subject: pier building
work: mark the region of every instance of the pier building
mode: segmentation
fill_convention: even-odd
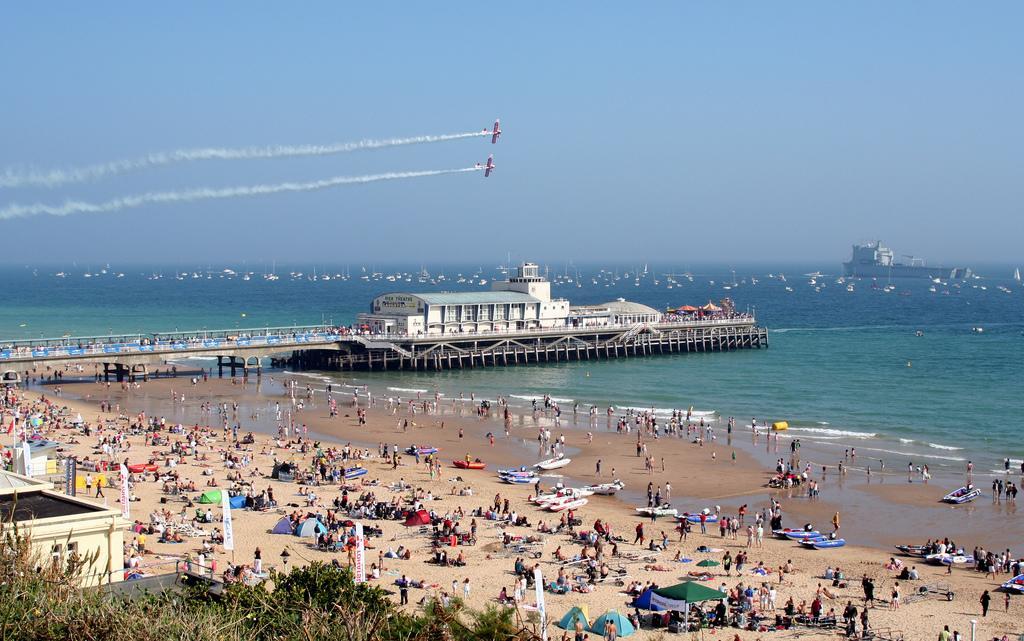
[[[437,335],[516,330],[527,330],[565,326],[570,314],[570,305],[566,299],[551,299],[550,282],[539,274],[539,266],[533,263],[525,263],[518,268],[515,276],[492,284],[491,292],[387,293],[372,299],[372,312],[359,315],[358,322],[373,334],[424,335]]]

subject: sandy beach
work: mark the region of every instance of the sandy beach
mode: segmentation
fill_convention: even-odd
[[[370,457],[359,461],[369,473],[347,484],[349,497],[372,491],[376,500],[406,504],[413,495],[429,510],[459,521],[464,530],[475,520],[477,544],[447,549],[452,558],[462,553],[466,564],[455,568],[431,564],[429,536],[394,520],[364,520],[383,532],[370,540],[366,563],[380,566],[380,583],[399,593],[393,582],[403,575],[427,587],[410,591],[410,608],[427,594],[453,593],[478,609],[495,601],[502,589],[514,594],[516,550],[505,551],[501,537],[540,537],[541,543],[517,554],[529,564],[539,563],[547,580],[581,574],[579,565],[562,566],[554,557],[556,549],[569,558],[583,550],[568,534],[539,533],[539,524],[557,525],[560,514],[543,511],[527,501],[534,488],[501,483],[493,469],[530,464],[544,457],[536,439],[542,427],[565,437],[565,452],[573,461],[556,475],[541,476],[544,489],[560,481],[572,486],[622,479],[627,488],[616,497],[592,496],[577,514],[587,532],[598,518],[626,540],[617,544],[620,556],[605,558],[610,568],[623,571],[622,584],[601,583],[588,593],[547,594],[547,608],[553,622],[574,605],[586,604],[592,617],[611,608],[629,612],[626,588],[634,582],[667,586],[689,578],[699,561],[747,551],[750,560],[741,577],[712,566],[705,582],[709,587],[770,584],[777,587],[777,613],[791,597],[796,605],[812,603],[821,585],[832,595],[822,597],[824,611],[863,604],[862,575],[874,579],[876,596],[887,602],[899,572],[885,568],[892,548],[852,546],[817,552],[766,534],[762,545],[748,548],[743,528],[737,538],[722,538],[713,526],[705,536],[697,529],[681,542],[672,520],[639,518],[633,506],[646,504],[647,483],[662,488],[671,482],[671,503],[681,510],[719,509],[728,516],[746,504],[748,519],[774,499],[781,501],[786,527],[812,522],[824,530],[835,511],[844,513],[840,534],[862,529],[885,530],[885,519],[913,510],[920,535],[904,542],[918,543],[946,533],[941,518],[928,527],[930,510],[949,511],[933,504],[940,487],[885,480],[822,479],[825,497],[811,502],[793,490],[770,493],[764,486],[771,473],[768,461],[722,439],[699,446],[679,437],[643,438],[655,463],[650,471],[636,454],[637,433],[618,433],[605,417],[561,419],[564,426],[551,427],[552,417],[544,412],[516,412],[507,437],[499,407],[482,416],[472,400],[441,399],[435,412],[427,395],[415,403],[432,411],[412,413],[408,397],[399,405],[361,395],[353,407],[351,389],[334,390],[339,415],[332,417],[322,388],[307,399],[305,379],[271,371],[258,380],[203,379],[186,373],[133,386],[86,381],[31,389],[25,403],[44,395],[73,415],[80,413],[94,431],[86,437],[79,428],[45,426],[45,436],[67,443],[66,454],[97,459],[97,439],[122,431],[143,411],[147,417],[163,417],[168,440],[186,442],[186,433],[196,433],[198,456],[185,456],[173,470],[197,488],[184,494],[194,501],[204,489],[231,487],[228,476],[238,474],[257,494],[270,488],[279,506],[266,511],[233,510],[235,551],[212,547],[218,575],[231,563],[252,565],[258,547],[265,567],[282,568],[286,549],[290,566],[315,561],[349,563],[347,553],[318,550],[312,539],[269,532],[287,513],[326,513],[343,490],[337,484],[314,485],[315,502],[299,493],[300,485],[268,478],[275,461],[291,461],[308,470],[317,447],[368,449]],[[900,630],[907,639],[935,639],[944,624],[967,635],[971,619],[979,619],[979,639],[1018,633],[1020,602],[1014,597],[1005,613],[1002,593],[993,592],[993,609],[982,619],[978,600],[984,590],[994,590],[1008,575],[993,580],[976,571],[946,569],[903,558],[921,572],[920,581],[900,582],[904,601],[919,585],[945,583],[956,593],[953,601],[932,594],[893,610],[880,601],[868,611],[872,628]],[[158,474],[136,475],[132,519],[148,525],[154,512],[167,509],[172,519],[191,518],[203,505],[190,506],[165,492],[156,477],[166,472],[167,445],[151,446],[143,434],[126,436],[127,449],[116,452],[115,460],[159,465]],[[182,543],[160,543],[150,534],[140,568],[152,573],[173,571],[175,560],[203,553],[202,537],[189,537]],[[440,475],[406,454],[396,467],[378,456],[378,445],[428,445],[440,449]],[[505,499],[530,525],[516,527],[470,514]],[[717,638],[752,639],[791,635],[833,637],[834,631],[740,631],[731,628],[715,633]],[[305,454],[297,440],[276,438],[277,404],[307,442]],[[642,522],[647,539],[668,538],[668,548],[657,552],[633,543],[636,526]],[[866,512],[849,502],[854,495],[871,501],[880,520],[847,525],[852,513],[861,522]],[[222,425],[240,424],[239,438],[252,431],[254,443],[236,447]],[[487,470],[458,470],[451,463],[467,456],[487,461]],[[983,530],[956,539],[969,552],[974,545],[991,545]],[[821,578],[827,566],[842,568],[846,588]],[[827,490],[840,482],[857,489],[836,500]],[[220,505],[211,505],[216,522],[198,525],[207,533],[220,526]],[[409,560],[383,557],[401,546],[411,551]],[[225,457],[246,457],[248,463],[229,469]],[[110,489],[100,502],[115,503],[118,491]],[[282,383],[296,380],[294,402]],[[356,410],[366,409],[366,423],[360,426]],[[764,576],[752,573],[760,564],[769,572]],[[223,417],[216,411],[223,403],[229,410]],[[127,533],[128,544],[139,540],[135,533]],[[644,629],[640,638],[662,632]],[[100,402],[111,404],[110,411],[100,411]],[[169,432],[180,423],[184,433]],[[677,554],[690,562],[673,561]]]

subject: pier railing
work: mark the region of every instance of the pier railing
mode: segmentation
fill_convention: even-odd
[[[703,328],[756,322],[752,315],[741,314],[723,318],[681,319],[663,320],[658,322],[547,327],[526,329],[511,329],[418,334],[406,334],[362,332],[345,327],[309,326],[295,326],[216,330],[199,330],[165,333],[16,340],[0,342],[0,362],[39,359],[81,358],[158,353],[212,352],[221,349],[236,349],[278,347],[283,351],[292,348],[301,349],[319,345],[348,341],[362,342],[367,340],[393,342],[452,339],[543,336],[551,334],[626,331],[636,333],[646,328],[653,330]]]

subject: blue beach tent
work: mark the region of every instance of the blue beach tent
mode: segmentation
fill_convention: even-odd
[[[651,603],[652,597],[654,590],[649,588],[635,599],[631,605],[636,608],[644,610],[657,611],[663,610],[663,608]]]
[[[321,533],[326,533],[328,530],[326,526],[317,519],[313,518],[309,518],[302,522],[295,531],[296,536],[303,537],[314,537]]]
[[[271,534],[294,534],[295,528],[288,517],[282,517],[275,526],[271,530]]]
[[[602,635],[605,635],[605,626],[608,621],[614,621],[618,637],[625,637],[635,633],[636,630],[627,617],[619,613],[614,609],[603,614],[596,619],[590,628],[591,632]]]

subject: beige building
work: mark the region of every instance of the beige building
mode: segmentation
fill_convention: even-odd
[[[63,561],[71,553],[89,561],[82,571],[82,585],[96,585],[122,581],[123,577],[123,539],[124,523],[119,509],[109,509],[91,502],[54,491],[51,483],[0,470],[0,513],[4,518],[3,529],[16,525],[20,534],[28,537],[38,556],[38,562]]]

